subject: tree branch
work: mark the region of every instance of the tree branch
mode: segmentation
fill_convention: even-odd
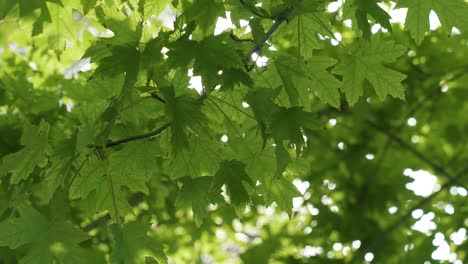
[[[115,146],[133,141],[147,138],[155,136],[161,133],[168,128],[171,124],[172,123],[168,122],[167,123],[155,130],[144,134],[132,136],[118,140],[114,141],[112,141],[106,144],[106,148],[114,147]]]
[[[282,12],[271,27],[260,40],[247,54],[244,58],[243,60],[244,64],[246,67],[247,71],[251,71],[255,66],[255,63],[249,66],[248,63],[254,53],[258,52],[262,49],[266,42],[279,27],[283,22],[287,21],[289,17],[293,10],[292,8],[289,8]]]
[[[456,175],[452,175],[416,149],[388,130],[381,127],[371,121],[367,120],[366,122],[374,129],[386,135],[391,140],[397,143],[402,147],[410,152],[422,161],[429,165],[434,170],[449,179],[440,187],[440,189],[429,196],[422,199],[413,206],[404,214],[400,218],[377,235],[369,237],[363,242],[363,245],[369,244],[360,250],[364,252],[372,249],[377,243],[384,241],[383,238],[387,236],[410,219],[413,211],[426,205],[442,192],[453,185],[468,173],[468,166],[461,170]]]

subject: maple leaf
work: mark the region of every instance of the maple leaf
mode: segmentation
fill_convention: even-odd
[[[452,27],[456,27],[459,29],[464,29],[468,27],[468,4],[462,0],[399,0],[397,4],[396,8],[408,8],[408,10],[405,22],[405,27],[409,30],[412,37],[419,46],[425,37],[425,33],[429,32],[429,15],[432,9],[436,13],[444,29],[449,32],[451,31]]]
[[[206,217],[208,215],[207,210],[209,204],[214,203],[213,197],[213,193],[210,192],[214,177],[210,176],[205,176],[192,179],[188,177],[183,178],[183,186],[181,189],[176,201],[176,205],[185,208],[190,207],[193,211],[195,222],[199,227],[203,221]],[[217,198],[222,200],[222,196]]]
[[[228,161],[223,161],[220,165],[219,169],[215,176],[215,186],[221,187],[224,183],[226,186],[226,190],[231,202],[238,210],[242,211],[244,210],[243,206],[245,206],[250,200],[250,195],[248,191],[244,186],[243,182],[250,185],[250,186],[254,187],[253,181],[245,171],[245,164],[237,160],[232,160]]]
[[[129,222],[122,227],[116,224],[110,225],[109,230],[111,234],[111,252],[110,259],[111,263],[142,263],[140,264],[148,263],[147,260],[148,257],[155,259],[160,264],[167,264],[167,258],[160,242],[153,238],[147,235],[148,228],[145,224],[134,222]]]
[[[21,140],[21,144],[25,147],[17,152],[8,155],[4,157],[0,169],[1,175],[6,175],[9,171],[11,174],[10,182],[14,184],[20,181],[28,178],[36,166],[43,167],[47,164],[47,155],[50,154],[50,149],[48,143],[48,134],[50,125],[42,120],[38,127],[32,126],[28,127],[23,133]]]
[[[321,12],[314,12],[310,13],[301,14],[294,18],[281,28],[273,35],[272,40],[275,44],[284,45],[287,47],[292,46],[296,46],[302,59],[307,59],[311,58],[313,49],[318,49],[320,46],[320,41],[318,35],[333,37],[330,33],[332,30],[328,20],[326,20]]]
[[[71,259],[78,259],[85,260],[86,258],[78,244],[89,238],[85,233],[68,223],[63,222],[53,223],[50,222],[31,207],[23,204],[18,207],[19,217],[15,218],[10,218],[6,221],[0,223],[0,246],[7,246],[14,249],[24,245],[31,244],[27,254],[21,261],[23,263],[50,263],[57,259],[62,263],[66,263]]]
[[[95,193],[95,207],[96,211],[108,210],[113,217],[119,214],[124,214],[133,210],[128,202],[128,194],[125,189],[134,193],[136,192],[149,193],[146,183],[154,172],[154,168],[150,165],[149,161],[154,159],[157,154],[157,149],[142,147],[143,142],[132,143],[121,150],[110,154],[107,160],[100,160],[94,157],[88,157],[81,161],[86,164],[81,169],[70,187],[69,194],[70,199],[86,199],[91,193]],[[132,164],[128,164],[127,160],[130,156],[138,161]]]
[[[215,23],[218,17],[222,17],[225,16],[224,6],[221,0],[196,0],[192,3],[186,2],[184,3],[188,3],[184,7],[186,10],[186,15],[191,19],[195,20],[196,23],[200,28],[205,35],[211,34],[214,29]]]
[[[181,150],[188,146],[187,134],[185,130],[189,128],[195,129],[204,123],[206,119],[205,115],[201,111],[202,101],[187,94],[179,96],[175,96],[174,89],[170,88],[162,90],[164,98],[166,102],[165,107],[166,113],[171,123],[171,135],[172,133],[171,141],[172,145],[175,150]]]
[[[341,84],[334,76],[329,73],[326,69],[336,63],[334,59],[322,56],[312,57],[304,63],[293,56],[285,53],[277,58],[275,64],[277,70],[284,84],[285,90],[289,97],[291,103],[295,105],[299,104],[299,98],[307,98],[308,90],[309,89],[316,93],[320,100],[333,106],[339,109],[340,101],[339,88]]]
[[[347,101],[350,105],[354,105],[363,93],[364,80],[368,80],[374,89],[380,99],[384,99],[387,94],[397,98],[404,99],[404,88],[401,83],[406,77],[406,75],[386,67],[382,63],[389,63],[393,62],[407,50],[401,45],[395,45],[393,41],[388,41],[376,36],[371,42],[363,41],[359,42],[358,47],[352,54],[347,56],[333,69],[333,73],[343,76],[343,85],[342,89],[346,96]]]

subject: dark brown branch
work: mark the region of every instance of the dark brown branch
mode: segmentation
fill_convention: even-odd
[[[366,121],[372,128],[386,135],[391,140],[399,144],[403,148],[410,152],[422,161],[429,165],[434,171],[444,176],[448,179],[441,187],[438,191],[422,199],[413,206],[395,222],[389,226],[382,232],[375,236],[368,237],[363,243],[365,246],[368,242],[369,244],[360,250],[363,252],[370,250],[378,243],[384,241],[384,238],[393,232],[400,226],[406,223],[411,217],[413,211],[426,205],[442,192],[456,183],[468,173],[468,167],[466,167],[455,175],[451,175],[448,171],[434,162],[416,149],[388,130],[381,127],[371,121]]]
[[[246,67],[247,71],[251,71],[255,66],[255,63],[249,66],[248,63],[250,61],[251,57],[253,54],[258,52],[262,49],[266,42],[279,27],[283,22],[287,21],[293,10],[293,9],[289,8],[288,9],[281,13],[279,17],[275,20],[274,24],[271,27],[265,34],[262,38],[247,54],[244,58],[244,63]]]
[[[168,128],[172,124],[169,122],[167,123],[155,130],[144,134],[132,136],[118,140],[114,141],[112,141],[106,144],[106,148],[114,147],[115,146],[133,141],[143,139],[152,137],[157,135],[161,133]]]

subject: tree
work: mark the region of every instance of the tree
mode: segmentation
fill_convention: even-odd
[[[357,0],[335,1],[313,0],[213,0],[167,0],[71,1],[49,0],[25,1],[3,0],[0,4],[0,136],[0,263],[363,263],[421,263],[427,261],[462,263],[466,261],[468,126],[468,50],[467,46],[468,3],[464,0]],[[391,19],[400,10],[408,10],[404,25]],[[441,27],[428,24],[431,10],[439,17]]]

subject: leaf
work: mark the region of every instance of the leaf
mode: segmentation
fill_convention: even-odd
[[[310,13],[302,14],[294,18],[285,25],[279,28],[279,29],[272,37],[273,42],[278,43],[287,47],[293,46],[297,47],[299,54],[303,60],[311,58],[313,49],[317,49],[320,48],[320,41],[318,35],[319,34],[323,36],[334,37],[329,32],[333,32],[328,20],[324,18],[321,12]]]
[[[425,33],[429,32],[429,15],[431,10],[435,11],[444,29],[449,32],[451,31],[452,27],[456,27],[461,30],[468,28],[468,4],[462,0],[405,0],[400,0],[395,8],[408,8],[408,10],[405,22],[405,27],[409,30],[412,37],[419,46],[425,37]]]
[[[371,42],[360,41],[357,50],[351,55],[347,56],[334,68],[333,73],[343,76],[343,85],[342,89],[346,96],[347,101],[350,105],[354,105],[363,93],[364,80],[368,80],[381,100],[388,94],[396,98],[404,99],[404,88],[401,83],[406,77],[406,75],[383,66],[383,63],[390,63],[394,61],[405,52],[406,48],[399,45],[395,45],[393,41],[386,41],[379,37],[375,37]]]
[[[142,223],[130,222],[121,227],[117,224],[113,224],[108,228],[111,235],[111,248],[110,263],[139,263],[143,264],[148,262],[145,261],[146,257],[150,257],[156,259],[157,263],[162,264],[168,264],[167,259],[162,246],[159,241],[147,235],[148,227]]]
[[[209,191],[213,182],[213,177],[209,176],[204,176],[206,177],[201,177],[192,179],[188,177],[183,179],[183,185],[177,198],[176,202],[176,206],[179,206],[183,208],[187,208],[188,207],[192,209],[195,221],[195,222],[199,227],[208,214],[207,215],[207,210],[208,206],[212,203],[212,195]]]
[[[186,10],[186,14],[191,21],[193,19],[200,28],[205,36],[213,33],[216,21],[218,17],[224,17],[225,15],[224,6],[221,0],[195,0],[193,3],[184,7]]]
[[[270,204],[275,201],[282,210],[290,215],[291,215],[293,206],[292,198],[297,197],[301,197],[301,195],[293,184],[288,180],[283,177],[276,178],[276,177],[265,183],[266,187],[265,198],[266,204]]]
[[[307,98],[308,90],[309,88],[316,93],[323,102],[327,103],[339,109],[340,101],[340,97],[338,89],[340,86],[340,82],[332,75],[325,70],[336,63],[334,59],[326,57],[317,56],[307,60],[307,63],[304,63],[290,55],[283,55],[278,57],[275,63],[278,72],[284,84],[285,89],[289,97],[291,104],[295,105],[299,104],[299,98]]]
[[[48,135],[50,125],[46,121],[42,121],[38,127],[32,126],[29,127],[24,131],[21,140],[21,144],[25,147],[17,152],[8,155],[3,158],[3,162],[0,167],[1,175],[6,175],[9,171],[11,174],[10,183],[15,184],[28,178],[36,166],[43,167],[47,164],[47,155],[49,154]]]
[[[226,187],[227,194],[229,195],[231,203],[235,206],[237,210],[240,210],[239,215],[244,210],[243,206],[245,206],[250,200],[250,195],[243,183],[249,184],[250,186],[254,187],[254,184],[252,180],[245,171],[245,164],[237,160],[232,160],[228,161],[223,161],[220,165],[219,169],[215,176],[215,185],[220,187],[224,184]]]
[[[51,223],[30,206],[22,205],[18,209],[20,217],[16,218],[11,218],[5,222],[0,223],[0,246],[7,246],[13,249],[23,245],[30,244],[30,246],[25,257],[21,259],[21,263],[51,263],[54,259],[58,259],[62,262],[65,260],[78,259],[85,260],[86,258],[78,244],[89,237],[80,230],[70,224],[62,222]],[[77,263],[75,260],[73,263]]]
[[[202,105],[200,100],[196,99],[189,95],[175,96],[174,92],[172,88],[163,89],[164,98],[166,102],[165,107],[166,114],[171,122],[171,142],[174,149],[178,151],[188,146],[188,142],[186,129],[191,128],[196,130],[198,126],[203,125],[205,122],[206,118],[201,111],[201,107]]]

